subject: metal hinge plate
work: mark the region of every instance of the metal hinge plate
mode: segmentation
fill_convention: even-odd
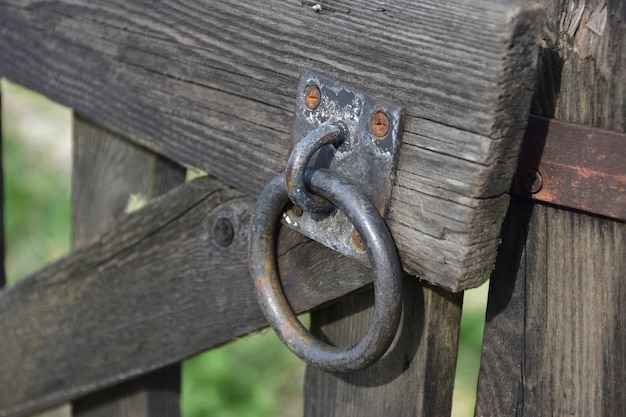
[[[324,168],[347,179],[369,198],[382,216],[386,217],[397,165],[399,145],[403,128],[403,109],[397,105],[365,93],[324,75],[311,71],[304,71],[301,76],[298,91],[294,129],[294,145],[318,127],[342,121],[348,128],[346,140],[337,147],[329,145],[319,150],[307,166]],[[345,255],[367,262],[367,257],[362,242],[345,214],[337,210],[329,214],[314,214],[296,209],[288,210],[283,218],[285,224],[314,240]]]

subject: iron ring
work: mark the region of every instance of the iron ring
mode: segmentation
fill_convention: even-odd
[[[312,156],[323,146],[332,144],[337,145],[344,141],[347,135],[348,129],[346,125],[342,122],[337,122],[327,125],[322,125],[311,132],[296,144],[290,155],[285,172],[285,182],[287,189],[287,193],[291,201],[300,208],[306,211],[316,213],[327,213],[333,210],[334,206],[327,201],[316,202],[314,197],[309,193],[308,188],[305,184],[304,175],[306,169]]]
[[[326,344],[311,334],[298,320],[283,292],[277,270],[276,251],[276,237],[281,216],[289,200],[286,188],[284,174],[277,175],[265,188],[257,201],[251,223],[249,254],[249,267],[254,283],[259,304],[269,323],[283,343],[296,355],[309,364],[328,372],[350,372],[366,368],[380,358],[390,346],[396,334],[401,315],[401,266],[393,239],[385,223],[374,206],[357,188],[341,177],[331,175],[323,169],[305,171],[305,180],[313,192],[322,196],[344,211],[360,235],[365,244],[374,275],[375,304],[371,321],[362,339],[351,347],[341,348]]]

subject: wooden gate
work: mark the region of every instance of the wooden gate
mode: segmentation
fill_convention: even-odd
[[[625,151],[620,132],[626,131],[626,3],[616,0],[513,2],[478,0],[371,1],[231,0],[160,0],[52,1],[0,0],[0,75],[74,109],[72,196],[72,253],[0,292],[0,416],[25,416],[70,401],[75,416],[179,416],[180,360],[267,326],[248,273],[248,226],[255,200],[265,185],[285,168],[289,152],[301,70],[313,70],[405,108],[402,143],[386,221],[396,243],[404,271],[403,319],[392,347],[380,361],[364,370],[339,376],[308,367],[304,383],[306,416],[445,416],[450,414],[463,291],[491,279],[476,416],[626,415],[626,302]],[[353,344],[367,324],[372,306],[371,279],[369,268],[282,227],[277,250],[282,286],[296,312],[312,311],[311,332],[341,347]],[[122,214],[131,193],[149,202],[129,216]],[[202,169],[210,176],[184,184],[186,166]],[[529,112],[549,119],[532,118],[524,141]],[[610,151],[598,151],[606,138]]]

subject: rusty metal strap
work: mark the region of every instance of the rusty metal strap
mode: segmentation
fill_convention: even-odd
[[[626,221],[626,134],[550,119],[531,116],[525,136],[513,190],[514,194],[531,198],[534,200]]]

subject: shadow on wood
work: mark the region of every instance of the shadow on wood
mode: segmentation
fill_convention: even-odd
[[[454,294],[419,283],[414,277],[405,276],[403,318],[399,332],[391,348],[380,361],[366,369],[355,373],[334,375],[308,366],[305,381],[305,417],[350,416],[389,416],[422,415],[429,416],[450,415],[455,366],[449,366],[456,363],[459,327],[461,315],[462,294]],[[311,312],[311,329],[318,337],[340,346],[348,346],[357,341],[368,324],[371,317],[373,294],[369,291],[351,296],[331,306]]]
[[[259,309],[247,267],[247,233],[249,218],[254,201],[208,177],[183,185],[119,220],[119,224],[95,240],[0,293],[0,333],[8,335],[0,346],[0,397],[0,416],[22,416],[152,371],[266,326],[266,321]],[[330,301],[373,282],[368,269],[283,227],[279,241],[279,265],[283,286],[295,310],[302,312]],[[214,222],[227,220],[233,227],[233,240],[225,247],[215,236]]]

